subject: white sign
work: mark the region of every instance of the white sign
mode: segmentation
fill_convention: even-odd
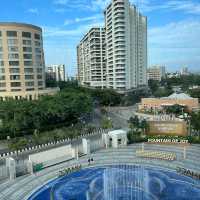
[[[180,139],[148,139],[148,143],[172,143],[183,144],[187,144],[190,142],[188,140]]]

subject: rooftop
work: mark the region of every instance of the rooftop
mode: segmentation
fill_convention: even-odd
[[[167,97],[163,97],[162,99],[192,99],[192,97],[191,97],[187,94],[183,93],[177,94],[179,93],[175,93],[171,94],[171,95]]]

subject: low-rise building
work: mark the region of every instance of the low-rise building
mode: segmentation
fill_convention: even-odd
[[[152,80],[161,81],[162,78],[165,78],[166,75],[165,72],[166,74],[165,70],[165,66],[153,66],[147,69],[147,76],[148,80]]]
[[[173,94],[167,97],[159,98],[142,98],[141,103],[139,106],[139,110],[161,110],[166,106],[179,105],[187,107],[188,110],[191,111],[199,108],[199,103],[198,98],[193,98],[188,95],[184,93],[176,94],[178,93],[173,93]]]

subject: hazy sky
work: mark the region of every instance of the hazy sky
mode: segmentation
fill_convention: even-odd
[[[104,19],[103,16],[103,10],[110,0],[0,0],[1,6],[0,21],[9,21],[31,23],[43,27],[44,46],[46,65],[51,64],[65,64],[69,75],[74,75],[76,72],[76,47],[80,40],[90,27],[97,26],[103,26]],[[187,66],[194,71],[200,71],[200,0],[131,0],[131,2],[138,5],[141,12],[148,17],[148,55],[149,65],[156,64],[161,64],[166,65],[169,71],[174,71],[180,69],[181,66]]]

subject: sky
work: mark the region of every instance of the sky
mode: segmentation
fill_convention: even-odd
[[[70,76],[75,76],[77,67],[76,60],[76,46],[84,35],[91,27],[104,25],[104,19],[103,12],[105,7],[112,0],[0,0],[1,5],[0,22],[19,22],[30,23],[42,27],[43,31],[44,48],[46,65],[55,64],[65,64],[67,69],[67,74]],[[130,0],[130,2],[137,5],[141,13],[148,17],[148,66],[155,65],[165,65],[168,71],[174,71],[178,70],[182,67],[186,66],[192,71],[200,71],[200,0]]]

